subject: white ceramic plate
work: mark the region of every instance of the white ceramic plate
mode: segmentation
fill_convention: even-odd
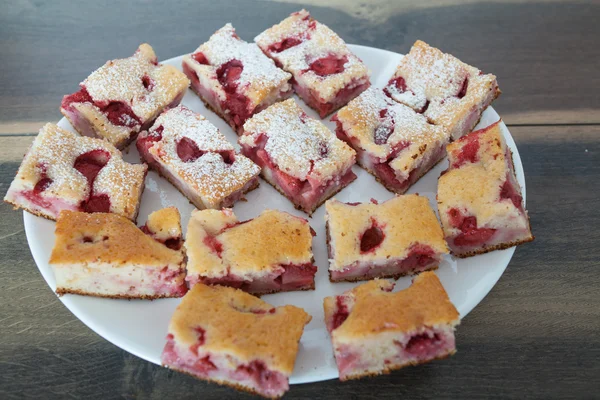
[[[152,301],[106,299],[65,294],[60,299],[69,310],[94,331],[115,345],[139,357],[156,364],[160,364],[160,355],[164,345],[169,320],[180,299],[163,299]],[[330,283],[328,279],[328,265],[325,241],[324,206],[320,206],[309,222],[317,233],[312,245],[317,266],[316,291],[291,292],[262,296],[264,300],[276,306],[290,304],[304,308],[313,318],[304,331],[291,383],[314,382],[338,377],[329,338],[324,325],[322,303],[324,297],[340,293],[358,284],[352,283]],[[495,284],[507,266],[514,252],[513,248],[464,259],[454,259],[448,256],[436,271],[451,299],[463,318],[479,303]],[[158,209],[173,205],[180,209],[184,230],[193,206],[170,184],[151,170],[146,179],[146,188],[141,201],[138,225],[144,224],[148,214]],[[55,290],[55,280],[48,261],[54,242],[54,222],[24,212],[24,223],[30,249],[41,273],[51,289]],[[303,217],[307,215],[294,209],[291,203],[262,180],[260,187],[247,195],[248,201],[237,203],[233,209],[240,220],[253,218],[266,208],[278,209]],[[374,86],[382,88],[392,75],[402,55],[379,49],[352,45],[351,49],[368,65],[372,72],[371,80]],[[393,196],[369,174],[356,165],[353,170],[359,178],[335,197],[344,202],[368,201],[371,197],[383,202]],[[196,95],[189,90],[181,103],[204,115],[224,133],[232,143],[236,143],[238,137],[227,124],[206,108]],[[448,166],[444,160],[417,182],[408,192],[428,196],[435,210],[435,196],[439,174]],[[525,184],[521,160],[515,144],[506,126],[502,123],[501,128],[513,155],[517,177],[525,195]],[[477,128],[488,126],[500,118],[492,108],[487,108]],[[140,163],[136,147],[131,145],[124,157],[129,162]],[[397,281],[396,290],[403,289],[409,286],[411,278],[405,277]],[[180,69],[182,56],[163,61]],[[318,118],[302,101],[296,99],[309,115]],[[63,128],[73,130],[64,117],[59,124]],[[333,122],[324,121],[333,130]]]

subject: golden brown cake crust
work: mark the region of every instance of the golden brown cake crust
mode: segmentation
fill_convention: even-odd
[[[405,333],[414,331],[423,326],[431,327],[437,325],[456,324],[459,319],[459,313],[451,302],[438,277],[434,272],[426,271],[417,276],[410,287],[404,290],[393,293],[381,290],[381,282],[377,280],[371,281],[355,288],[351,291],[355,298],[355,302],[347,319],[336,329],[331,333],[338,341],[378,334],[384,331],[392,331]],[[330,300],[323,303],[326,310],[332,304]]]
[[[199,327],[205,331],[203,349],[210,352],[230,354],[242,362],[250,362],[254,360],[263,360],[269,369],[279,371],[288,375],[292,373],[300,339],[304,326],[312,319],[303,309],[288,305],[276,308],[258,298],[237,289],[220,286],[209,286],[198,283],[189,291],[175,311],[169,327],[169,332],[180,346],[190,346],[197,342],[197,333],[195,329]]]
[[[134,299],[151,300],[162,298],[176,297],[180,297],[179,295],[175,294],[170,295],[166,294],[147,295],[141,294],[132,295],[122,294],[113,294],[97,293],[75,289],[65,288],[57,288],[55,292],[58,296],[62,296],[66,294],[73,294],[85,296],[100,297],[104,298],[117,299],[125,299],[130,300]]]
[[[184,262],[183,252],[171,250],[144,233],[129,220],[118,215],[106,213],[86,213],[69,211],[65,210],[61,212],[57,221],[55,233],[56,240],[49,263],[56,264],[109,263],[114,267],[124,266],[134,264],[149,266],[163,267],[167,265],[178,265]]]

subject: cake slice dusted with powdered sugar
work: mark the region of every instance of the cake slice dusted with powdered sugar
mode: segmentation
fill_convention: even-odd
[[[140,134],[136,144],[142,159],[174,185],[199,209],[230,207],[247,192],[257,187],[260,168],[248,158],[238,153],[221,132],[205,118],[183,106],[163,112],[149,131],[145,131]]]
[[[40,131],[27,152],[17,173],[6,194],[4,201],[36,215],[55,220],[62,210],[115,213],[132,220],[136,220],[140,198],[144,189],[144,180],[147,170],[147,165],[134,165],[123,161],[121,152],[108,142],[86,137],[64,130],[53,124],[46,124]]]
[[[347,144],[340,140],[321,122],[309,117],[296,103],[293,98],[273,105],[248,120],[244,126],[244,131],[239,140],[243,152],[262,168],[262,176],[293,203],[298,208],[310,214],[322,203],[356,179],[351,167],[355,164],[355,152]]]
[[[459,322],[459,314],[449,298],[435,272],[427,271],[416,277],[410,287],[398,292],[392,292],[394,284],[386,280],[374,280],[347,291],[338,296],[325,297],[324,302],[325,323],[331,337],[335,359],[339,372],[339,376],[341,381],[386,373],[411,365],[421,364],[436,359],[448,357],[456,352],[454,331]]]
[[[444,126],[450,133],[453,139],[457,139],[468,133],[476,126],[483,112],[500,93],[495,75],[485,74],[478,69],[462,62],[451,55],[443,53],[439,50],[421,41],[416,41],[408,54],[402,58],[393,76],[384,90],[391,98],[412,108],[417,112],[423,114],[433,124]]]
[[[240,39],[231,24],[227,24],[212,35],[208,42],[203,44],[193,53],[184,57],[182,63],[183,70],[192,82],[191,87],[207,105],[229,123],[236,132],[240,133],[244,122],[251,116],[278,101],[288,98],[292,93],[292,87],[290,82],[291,75],[275,66],[274,62],[264,55],[256,44],[246,42]]]
[[[312,18],[308,11],[302,10],[292,14],[280,23],[268,29],[254,39],[259,47],[281,67],[292,74],[294,89],[301,98],[323,118],[347,103],[370,86],[369,75],[369,70],[359,58],[352,53],[344,41],[328,27]]]
[[[338,137],[348,143],[357,153],[358,163],[377,178],[388,190],[400,194],[406,192],[408,188],[440,161],[445,156],[445,147],[450,138],[450,134],[444,127],[431,124],[426,117],[416,112],[412,108],[396,102],[387,97],[381,89],[369,88],[337,113],[332,119],[337,123],[336,133]]]
[[[173,107],[179,104],[187,89],[189,82],[185,75],[172,66],[159,64],[152,47],[143,43],[131,57],[109,61],[93,73],[80,84],[81,89],[77,92],[63,97],[61,111],[76,130],[83,135],[99,137],[122,149],[132,142],[140,131],[149,128],[154,120],[165,107]]]
[[[123,217],[114,214],[102,213],[90,214],[63,210],[58,217],[55,231],[56,239],[49,262],[53,270],[56,282],[56,293],[60,295],[69,294],[115,298],[140,299],[152,299],[166,297],[181,297],[188,291],[185,282],[185,255],[181,249],[181,234],[180,215],[176,208],[166,208],[150,215],[144,229],[140,229]]]

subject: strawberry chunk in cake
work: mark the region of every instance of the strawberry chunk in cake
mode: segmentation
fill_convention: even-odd
[[[132,220],[136,219],[140,200],[144,187],[144,180],[147,170],[147,165],[134,165],[123,161],[120,151],[106,141],[86,137],[64,130],[53,124],[46,124],[41,130],[26,154],[16,176],[6,194],[4,201],[36,215],[55,220],[61,210],[92,212],[109,212],[118,214]]]
[[[180,214],[177,208],[173,207],[167,207],[150,214],[146,223],[140,229],[157,241],[174,250],[181,250],[183,243],[183,239]]]
[[[421,41],[416,41],[409,54],[403,57],[395,73],[384,90],[393,99],[410,107],[426,116],[429,121],[435,124],[444,126],[450,133],[453,139],[457,139],[470,132],[478,122],[482,113],[500,93],[495,75],[485,74],[478,69],[462,62],[456,58],[437,49]]]
[[[81,89],[77,92],[63,97],[60,111],[71,123],[74,128],[83,135],[97,137],[107,140],[118,148],[123,149],[137,136],[138,132],[149,128],[155,119],[164,108],[178,105],[186,92],[189,82],[185,75],[172,66],[159,64],[152,47],[147,44],[141,44],[133,56],[123,59],[111,60],[94,72],[80,84]]]
[[[56,294],[74,294],[112,298],[143,299],[152,299],[166,297],[181,297],[188,291],[185,282],[185,259],[183,251],[170,249],[166,244],[178,239],[181,240],[179,214],[174,207],[150,215],[148,225],[157,230],[151,236],[135,226],[132,222],[118,215],[106,213],[90,214],[65,210],[61,212],[57,221],[55,234],[56,240],[49,263],[53,270],[56,281]],[[175,232],[179,237],[169,237],[166,232]]]
[[[346,44],[338,35],[325,25],[318,22],[310,16],[309,11],[302,10],[291,15],[280,23],[268,29],[256,37],[255,41],[265,54],[274,59],[276,64],[292,74],[294,89],[301,98],[323,118],[343,106],[370,86],[369,71],[360,59],[351,52]]]
[[[251,116],[272,104],[288,97],[293,93],[292,86],[289,82],[291,75],[275,66],[274,62],[264,55],[256,44],[243,41],[239,38],[231,24],[227,24],[212,35],[208,42],[204,43],[193,53],[184,57],[182,64],[183,70],[192,82],[192,88],[204,102],[225,120],[239,134],[244,123]]]
[[[449,299],[441,283],[434,272],[429,271],[417,276],[410,287],[399,292],[391,293],[394,284],[385,280],[375,280],[361,285],[338,296],[326,297],[324,301],[325,323],[331,337],[335,359],[339,370],[339,376],[341,381],[386,373],[410,365],[415,365],[446,357],[456,352],[454,331],[459,322],[459,314]]]
[[[340,140],[322,123],[307,116],[292,98],[283,102],[275,104],[248,120],[244,126],[244,131],[239,140],[243,153],[250,158],[261,167],[263,178],[289,199],[296,207],[310,214],[326,200],[357,178],[351,168],[355,163],[355,153],[347,144]]]
[[[437,196],[439,213],[446,239],[453,254],[459,257],[467,257],[495,250],[508,248],[534,239],[530,227],[528,215],[525,209],[520,187],[516,179],[511,151],[507,146],[498,121],[486,128],[474,132],[447,146],[449,167],[439,178]]]
[[[194,211],[189,221],[185,246],[187,251],[188,262],[186,278],[191,286],[199,282],[231,286],[258,295],[283,291],[308,290],[314,289],[314,278],[317,268],[314,264],[312,249],[313,232],[307,220],[276,210],[267,210],[254,219],[240,222],[230,209]]]
[[[275,307],[251,295],[234,288],[197,284],[185,296],[175,311],[169,325],[167,339],[161,358],[162,364],[166,367],[189,374],[195,377],[274,399],[282,396],[289,390],[289,378],[293,371],[295,361],[304,327],[312,318],[303,309],[288,305],[279,307]]]
[[[373,175],[390,191],[401,194],[440,161],[445,156],[445,147],[450,138],[448,131],[443,127],[430,124],[425,117],[409,107],[395,102],[386,96],[381,89],[369,88],[337,113],[332,119],[337,123],[336,135],[347,143],[357,152],[358,163]]]
[[[355,281],[388,277],[397,278],[404,275],[419,273],[423,271],[437,268],[442,256],[448,252],[440,225],[426,197],[415,195],[405,195],[395,197],[380,204],[372,199],[372,203],[359,203],[345,204],[334,199],[326,202],[326,226],[329,257],[329,272],[331,281]]]
[[[150,130],[141,132],[136,143],[142,159],[174,185],[199,209],[230,207],[247,192],[257,187],[260,168],[249,159],[238,153],[221,132],[204,117],[181,105],[162,113]]]

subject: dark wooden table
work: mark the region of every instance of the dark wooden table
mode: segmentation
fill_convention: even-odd
[[[497,76],[504,94],[493,105],[511,129],[522,157],[527,181],[527,202],[536,241],[518,249],[509,267],[492,292],[464,319],[458,331],[458,352],[452,359],[406,369],[387,376],[345,383],[334,381],[293,386],[286,398],[525,398],[600,398],[600,389],[600,149],[600,3],[541,2],[524,4],[515,2],[456,4],[451,0],[415,5],[408,1],[381,0],[376,3],[336,0],[331,8],[306,5],[315,17],[337,31],[346,41],[406,53],[415,39],[421,39]],[[13,0],[0,6],[0,193],[3,197],[33,136],[44,122],[60,119],[58,107],[63,94],[73,92],[80,81],[108,59],[128,56],[143,41],[151,43],[162,60],[191,51],[228,20],[246,40],[302,6],[286,3],[255,1],[185,1],[175,7],[164,1],[92,2],[86,5],[69,1]],[[178,398],[223,399],[245,397],[231,390],[206,384],[143,361],[106,342],[74,317],[48,288],[30,256],[23,228],[22,214],[3,204],[0,208],[0,398],[76,398],[97,399],[120,398]]]

